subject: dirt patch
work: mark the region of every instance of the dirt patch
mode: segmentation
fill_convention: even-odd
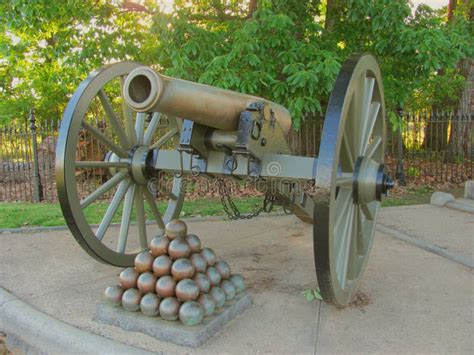
[[[346,306],[349,307],[363,309],[367,306],[372,303],[371,295],[360,291],[358,291],[354,296],[350,303]]]

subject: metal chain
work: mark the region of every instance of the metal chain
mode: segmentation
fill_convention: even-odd
[[[222,206],[227,215],[230,220],[246,219],[250,219],[258,216],[265,209],[266,203],[268,197],[266,194],[264,201],[264,205],[256,209],[252,212],[247,214],[242,214],[238,208],[235,204],[231,197],[231,192],[227,185],[226,186],[225,180],[221,178],[217,180],[219,193]]]

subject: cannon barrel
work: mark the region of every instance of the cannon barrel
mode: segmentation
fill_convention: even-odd
[[[291,127],[291,117],[289,111],[283,106],[261,98],[210,86],[164,76],[145,65],[132,71],[125,80],[123,90],[125,101],[131,108],[139,112],[159,112],[178,117],[192,120],[203,125],[226,131],[237,130],[239,121],[240,113],[247,108],[250,103],[259,102],[265,102],[274,115],[281,128],[287,134]]]

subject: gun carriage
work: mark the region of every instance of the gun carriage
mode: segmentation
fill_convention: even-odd
[[[384,171],[385,130],[384,99],[380,70],[375,59],[368,54],[354,56],[343,64],[327,107],[318,157],[293,156],[286,139],[292,123],[290,113],[282,106],[261,98],[163,76],[150,68],[134,62],[114,63],[92,73],[77,89],[67,106],[61,126],[57,148],[56,167],[57,187],[62,210],[72,234],[84,250],[97,260],[117,266],[131,266],[137,253],[148,247],[144,201],[148,204],[151,217],[159,230],[163,230],[166,222],[179,217],[184,201],[183,177],[187,174],[242,179],[251,178],[272,188],[272,196],[305,222],[313,223],[314,254],[318,283],[324,300],[337,305],[346,305],[357,288],[366,266],[373,239],[376,219],[382,196],[394,184]],[[103,160],[75,161],[80,130],[85,130],[109,150]],[[76,178],[77,172],[86,169],[105,169],[109,178],[83,199]],[[159,173],[168,174],[173,186],[166,196],[167,205],[165,213],[160,213],[156,200],[156,193],[150,189],[150,183]],[[89,224],[85,210],[111,190],[113,196],[98,227]],[[92,116],[98,104],[107,119],[110,129],[106,132],[93,124]],[[119,233],[110,238],[103,238],[123,202]],[[132,212],[136,215],[139,241],[128,241]],[[314,192],[310,195],[296,185],[306,182],[314,183]],[[165,120],[167,131],[159,130]]]

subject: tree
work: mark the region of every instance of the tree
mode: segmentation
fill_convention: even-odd
[[[35,107],[38,119],[59,120],[69,98],[81,80],[85,78],[89,72],[108,62],[139,57],[145,31],[145,25],[138,14],[123,12],[119,7],[111,5],[106,1],[89,0],[77,1],[38,0],[34,1],[17,1],[11,0],[0,3],[1,18],[0,45],[0,124],[25,117],[30,107]]]
[[[371,52],[378,57],[382,68],[388,110],[392,112],[400,101],[408,108],[430,107],[440,98],[435,87],[441,87],[452,96],[456,96],[464,79],[455,68],[459,61],[473,55],[472,32],[467,19],[454,13],[455,21],[446,22],[446,13],[436,12],[425,6],[420,6],[413,16],[407,0],[324,0],[176,0],[172,14],[163,13],[153,0],[137,5],[131,1],[124,2],[125,11],[102,0],[68,1],[64,2],[43,0],[24,2],[9,0],[0,5],[2,13],[0,39],[2,54],[0,61],[0,115],[7,116],[6,120],[19,115],[34,104],[41,117],[59,117],[70,94],[90,70],[110,61],[133,59],[154,65],[165,74],[265,97],[287,106],[292,114],[296,128],[306,119],[317,119],[326,103],[341,64],[353,52]],[[440,68],[447,70],[443,79],[435,73]]]

